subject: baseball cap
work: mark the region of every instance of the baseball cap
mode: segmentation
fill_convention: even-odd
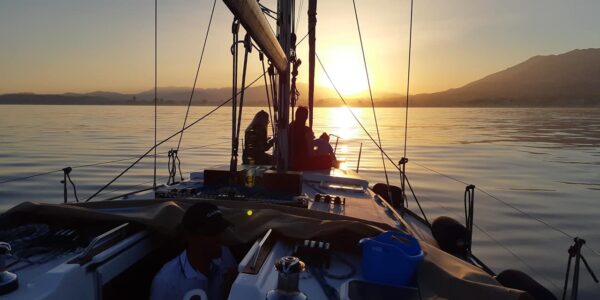
[[[193,205],[184,214],[181,224],[184,229],[190,232],[203,235],[214,236],[220,234],[227,228],[234,225],[222,217],[222,212],[216,205],[205,202],[201,202]]]

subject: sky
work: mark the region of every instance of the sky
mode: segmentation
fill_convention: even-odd
[[[46,93],[108,91],[135,93],[151,89],[154,83],[154,0],[50,0],[0,0],[0,93],[27,92]],[[523,61],[535,55],[560,54],[574,49],[600,47],[600,19],[596,16],[600,9],[600,1],[564,0],[414,0],[411,94],[440,91],[460,86]],[[410,0],[356,0],[371,83],[375,94],[394,93],[404,94],[406,90]],[[158,0],[158,86],[192,86],[213,0]],[[321,0],[318,4],[317,51],[333,81],[346,94],[364,92],[367,85],[351,0]],[[231,14],[221,0],[217,0],[215,14],[197,86],[202,88],[231,86]],[[298,36],[303,37],[307,31],[307,0],[295,0],[299,13]],[[299,45],[299,57],[304,60],[298,81],[308,82],[307,41]],[[254,78],[262,72],[257,53],[253,51],[249,64],[249,78]],[[317,83],[329,87],[329,83],[317,66]],[[275,0],[262,0],[262,4],[275,9]]]

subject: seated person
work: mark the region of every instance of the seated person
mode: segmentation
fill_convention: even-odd
[[[329,143],[330,139],[329,135],[327,133],[323,132],[321,136],[317,139],[315,139],[313,143],[314,145],[314,152],[318,155],[327,155],[331,156],[335,161],[336,159],[335,154],[333,149]]]
[[[200,289],[206,293],[209,299],[225,299],[237,274],[237,264],[228,248],[222,246],[220,239],[223,231],[232,224],[222,217],[222,212],[213,204],[202,202],[193,205],[188,209],[183,217],[180,227],[185,238],[186,248],[181,254],[165,264],[153,279],[150,299],[181,299],[188,298],[193,291]]]
[[[274,140],[272,139],[268,139],[267,133],[267,129],[269,122],[269,115],[263,109],[257,113],[245,132],[244,147],[242,158],[243,164],[248,164],[252,165],[256,164],[261,165],[268,165],[272,164],[272,156],[266,152],[273,146]]]
[[[301,106],[296,109],[294,121],[290,123],[289,129],[288,140],[290,163],[290,170],[322,170],[331,168],[334,162],[332,156],[328,155],[320,155],[314,152],[313,145],[314,134],[310,128],[306,126],[306,121],[308,117],[308,108]]]

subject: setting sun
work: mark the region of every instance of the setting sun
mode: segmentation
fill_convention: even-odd
[[[333,83],[342,95],[347,96],[355,95],[368,89],[368,86],[361,55],[360,53],[360,49],[355,49],[352,47],[344,46],[329,49],[323,58],[323,64]],[[319,79],[319,84],[333,88],[326,75],[322,74]]]

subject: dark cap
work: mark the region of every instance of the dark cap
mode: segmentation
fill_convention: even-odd
[[[186,231],[197,234],[212,236],[220,234],[228,227],[232,226],[232,223],[223,218],[222,211],[216,206],[210,203],[204,202],[200,202],[190,207],[184,214],[181,224]]]

